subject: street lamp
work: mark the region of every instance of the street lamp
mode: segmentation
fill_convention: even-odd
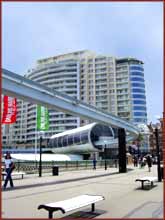
[[[104,161],[104,166],[106,171],[107,169],[107,146],[106,145],[107,141],[104,140],[104,145],[105,143],[104,148],[104,158],[105,160]]]
[[[105,143],[104,151],[105,163],[105,170],[107,170],[107,159],[106,161],[107,154],[107,150],[106,145]]]
[[[42,142],[43,136],[43,132],[40,132],[39,146],[40,152],[39,166],[39,177],[42,177]]]
[[[37,138],[38,134],[36,129],[35,134],[35,146],[34,150],[35,156],[35,161],[37,165]]]

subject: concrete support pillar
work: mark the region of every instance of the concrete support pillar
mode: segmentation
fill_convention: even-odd
[[[119,157],[119,173],[123,173],[127,172],[126,161],[126,136],[125,129],[121,128],[119,128],[118,131],[118,141]]]

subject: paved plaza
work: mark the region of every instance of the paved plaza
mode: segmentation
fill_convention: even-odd
[[[48,218],[48,212],[45,210],[38,210],[37,207],[41,204],[55,202],[71,198],[82,194],[101,195],[105,197],[103,201],[96,203],[96,209],[94,214],[90,212],[91,207],[89,206],[63,214],[59,211],[54,213],[54,218],[62,218],[66,217],[75,218],[163,218],[163,182],[156,182],[154,187],[150,189],[148,188],[142,191],[140,182],[135,182],[135,178],[146,176],[157,176],[157,168],[155,164],[152,168],[152,170],[149,174],[147,166],[142,169],[129,165],[127,173],[118,174],[118,168],[109,168],[106,170],[102,169],[90,170],[83,170],[60,172],[58,176],[52,176],[52,174],[44,174],[41,178],[36,175],[25,175],[23,179],[14,179],[15,188],[11,190],[9,189],[2,192],[2,218]]]

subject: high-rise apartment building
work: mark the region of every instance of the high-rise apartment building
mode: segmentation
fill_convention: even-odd
[[[144,74],[143,63],[142,61],[132,58],[121,58],[119,59],[112,56],[102,55],[98,55],[92,51],[84,50],[43,59],[37,61],[36,67],[28,72],[25,76],[30,79],[36,81],[49,87],[81,100],[87,103],[109,112],[134,123],[147,123],[146,99],[145,92]],[[36,105],[18,100],[18,115],[16,124],[10,126],[10,138],[7,138],[7,134],[3,136],[3,142],[5,145],[5,141],[10,139],[13,146],[21,144],[34,147],[37,135],[36,124]],[[80,118],[61,112],[57,112],[54,110],[49,109],[50,121],[50,127],[49,131],[45,132],[45,136],[48,140],[52,134],[58,133],[66,130],[75,128],[89,123],[89,121],[80,119]]]
[[[143,62],[136,59],[130,58],[125,58],[121,59],[117,59],[116,62],[116,90],[115,92],[117,96],[116,98],[117,100],[117,115],[130,121],[136,124],[137,123],[142,123],[146,124],[147,122],[147,116],[146,101],[145,88],[144,73]]]

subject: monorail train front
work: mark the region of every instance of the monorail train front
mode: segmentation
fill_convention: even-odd
[[[104,125],[97,123],[91,123],[93,124],[89,124],[82,127],[77,128],[53,135],[50,139],[48,145],[48,147],[52,152],[57,153],[85,153],[101,151],[105,145],[105,144],[109,144],[114,142],[114,134],[113,129],[109,126]]]

